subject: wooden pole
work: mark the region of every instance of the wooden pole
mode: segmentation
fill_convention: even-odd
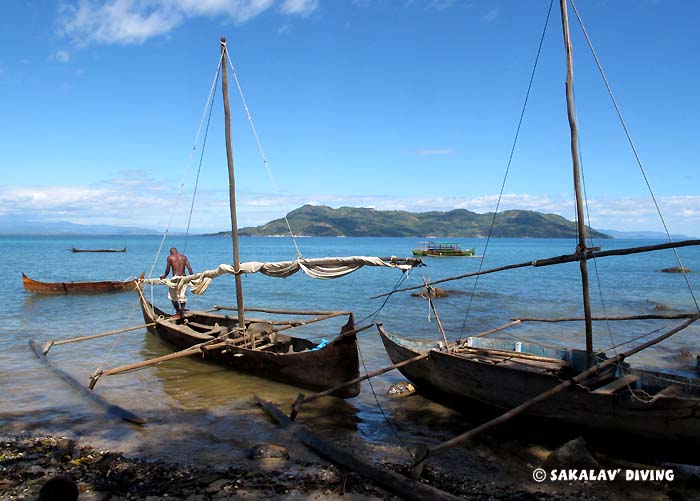
[[[139,362],[105,370],[97,370],[91,377],[89,388],[93,389],[100,377],[113,375],[131,371],[159,364],[163,362],[175,359],[199,354],[203,351],[208,351],[214,349],[222,348],[229,343],[217,338],[193,346],[189,348],[163,356],[154,358]],[[213,345],[214,341],[219,341]]]
[[[237,273],[240,268],[240,262],[238,242],[238,233],[236,209],[234,165],[233,152],[231,142],[230,111],[229,103],[227,70],[228,60],[228,56],[226,42],[226,37],[221,37],[222,90],[224,106],[225,124],[225,135],[229,182],[230,213],[232,233],[233,257],[233,267]],[[242,286],[242,281],[239,273],[235,274],[236,297],[238,312],[238,325],[241,332],[245,332],[244,306],[244,302]]]
[[[505,413],[460,435],[429,449],[422,449],[415,457],[413,463],[413,470],[414,478],[420,475],[422,464],[427,458],[438,454],[465,442],[482,432],[495,427],[521,414],[534,405],[555,395],[575,384],[581,382],[602,369],[622,361],[630,356],[658,343],[670,337],[674,334],[684,329],[700,318],[700,314],[695,314],[684,323],[651,340],[614,357],[604,361],[587,369],[571,379],[565,381],[534,397]]]
[[[301,393],[292,407],[290,414],[290,419],[293,421],[296,417],[300,406],[304,404],[309,403],[325,396],[330,395],[335,392],[346,387],[382,374],[426,358],[429,356],[429,353],[425,353],[420,355],[393,365],[386,367],[365,375],[340,384],[318,393],[305,397]]]
[[[431,293],[434,289],[430,286],[428,284],[424,277],[422,277],[423,282],[427,293],[427,300],[432,311],[435,316],[437,324],[443,338],[445,345],[445,349],[449,351],[449,346],[450,344],[447,339],[446,334],[439,316],[437,312],[431,297]]]
[[[451,281],[508,270],[527,267],[540,267],[605,257],[614,256],[619,256],[692,246],[696,246],[700,245],[700,240],[694,239],[677,242],[669,242],[669,243],[610,250],[608,251],[593,251],[587,250],[583,253],[577,253],[552,257],[538,260],[534,260],[473,272],[429,282],[428,285],[432,286]],[[424,284],[395,290],[371,297],[371,299],[377,299],[397,293],[415,290],[425,288]]]
[[[56,341],[51,340],[44,345],[43,350],[43,354],[46,355],[51,348],[51,347],[60,345],[88,340],[117,334],[136,330],[150,327],[155,325],[155,323],[149,323],[133,327],[97,334]]]
[[[640,315],[618,316],[592,317],[592,320],[597,321],[615,321],[638,320],[660,319],[667,320],[685,319],[693,317],[696,314],[690,313],[685,313],[683,314],[646,314]],[[514,321],[525,322],[533,322],[552,323],[561,322],[582,321],[586,318],[578,317],[564,317],[562,318],[523,318],[513,319]]]
[[[578,244],[576,253],[586,253],[586,237],[585,220],[583,204],[583,196],[581,188],[578,142],[578,132],[575,114],[573,91],[573,52],[570,37],[567,8],[567,0],[560,0],[561,15],[567,66],[566,93],[568,118],[570,129],[570,142],[577,217]],[[587,361],[589,368],[594,362],[591,312],[587,260],[580,260],[579,263],[581,279],[583,303],[585,319],[585,332]]]
[[[256,308],[246,308],[246,311],[251,312],[260,312],[274,314],[303,315],[332,315],[336,316],[341,315],[350,315],[352,311],[305,311],[283,310]],[[234,308],[226,306],[220,306],[216,305],[213,310],[233,310]]]
[[[513,321],[492,329],[479,333],[468,337],[478,338],[486,336],[491,334],[497,332],[504,330],[507,328],[523,323],[521,319],[513,319]]]

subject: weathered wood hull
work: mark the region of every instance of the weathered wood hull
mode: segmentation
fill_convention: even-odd
[[[22,280],[24,289],[31,292],[50,294],[93,294],[128,291],[134,290],[136,286],[136,280],[122,281],[106,281],[84,282],[43,282],[34,280],[22,273]],[[140,278],[143,278],[143,273]]]
[[[253,374],[260,377],[316,391],[322,391],[359,377],[359,360],[353,319],[351,314],[348,321],[342,328],[340,334],[324,346],[313,350],[318,345],[306,339],[283,335],[278,332],[276,345],[262,351],[232,346],[203,352],[203,358],[225,365],[235,370]],[[146,323],[155,322],[155,326],[149,327],[149,331],[179,350],[207,341],[211,337],[196,331],[186,324],[178,323],[175,318],[152,305],[142,297],[141,306]],[[195,312],[188,312],[187,319],[195,323],[231,327],[237,325],[237,317],[215,313]],[[334,395],[343,398],[352,398],[360,393],[360,383],[338,390]]]
[[[656,381],[657,387],[633,391],[623,386],[617,392],[605,393],[603,388],[618,377],[611,371],[590,387],[574,386],[530,408],[527,415],[545,422],[615,435],[641,438],[659,443],[676,444],[683,443],[689,450],[700,445],[700,394],[687,378],[648,371],[634,371],[630,369],[628,373],[640,375],[640,381]],[[526,362],[496,363],[483,357],[449,353],[436,350],[436,343],[410,340],[389,333],[379,326],[380,336],[391,361],[397,363],[429,351],[430,357],[398,369],[426,397],[463,411],[471,407],[486,408],[499,413],[513,408],[561,383],[561,375],[549,370],[533,370]]]

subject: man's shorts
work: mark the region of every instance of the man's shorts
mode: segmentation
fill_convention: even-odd
[[[168,292],[168,296],[171,301],[176,301],[180,303],[185,303],[187,300],[186,295],[187,287],[185,284],[179,291],[179,295],[176,287],[169,287]],[[178,281],[183,276],[174,276],[170,279],[173,281]]]

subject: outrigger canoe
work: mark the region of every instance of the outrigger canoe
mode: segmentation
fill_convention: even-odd
[[[140,294],[142,310],[145,322],[152,325],[147,329],[178,350],[183,350],[207,343],[212,344],[201,346],[201,354],[204,359],[225,365],[232,369],[315,391],[322,391],[359,377],[359,364],[356,335],[353,314],[349,312],[287,312],[246,308],[246,312],[261,312],[290,315],[309,315],[315,317],[308,320],[279,320],[275,321],[245,317],[246,334],[240,334],[237,316],[218,313],[188,310],[182,320],[176,315],[170,315],[151,304]],[[348,316],[340,331],[329,343],[318,343],[307,339],[285,335],[281,331],[294,327],[339,316]],[[360,385],[356,383],[333,394],[338,397],[351,398],[359,395]]]
[[[118,292],[134,290],[136,286],[136,279],[123,281],[105,281],[83,282],[43,282],[35,280],[22,273],[22,280],[24,289],[31,292],[50,294],[94,294],[101,293]],[[144,277],[143,272],[139,278]]]

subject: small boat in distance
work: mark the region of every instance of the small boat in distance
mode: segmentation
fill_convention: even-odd
[[[84,282],[43,282],[32,279],[22,272],[22,280],[24,289],[30,292],[52,294],[94,294],[101,293],[118,292],[134,290],[136,286],[136,279],[124,281],[106,281]],[[145,278],[143,272],[139,278]]]
[[[449,242],[425,241],[427,242],[419,242],[419,247],[413,249],[412,254],[415,256],[440,257],[454,257],[475,256],[475,248],[467,249],[462,249],[459,243]]]
[[[113,253],[117,253],[126,252],[127,248],[125,247],[121,249],[80,249],[73,247],[72,246],[71,250],[73,253],[84,252],[92,252]]]

